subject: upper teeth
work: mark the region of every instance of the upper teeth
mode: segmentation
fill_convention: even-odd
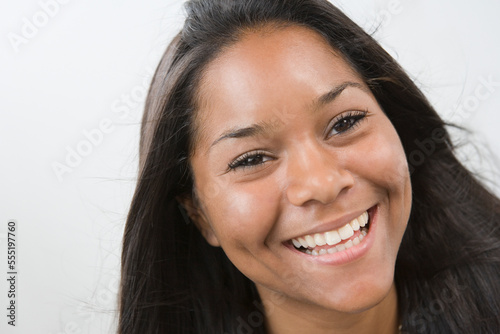
[[[318,233],[304,236],[297,238],[292,239],[293,245],[297,248],[303,247],[304,248],[313,248],[317,246],[330,245],[335,245],[339,243],[343,240],[346,240],[352,237],[355,231],[357,231],[362,227],[366,225],[368,221],[368,213],[365,211],[364,213],[339,229],[328,231],[324,233]]]

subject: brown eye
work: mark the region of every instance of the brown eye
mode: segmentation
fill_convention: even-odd
[[[255,152],[257,153],[249,153],[245,154],[229,164],[228,167],[229,170],[235,170],[239,168],[254,167],[262,164],[271,159],[263,153],[259,152]]]
[[[346,132],[354,128],[358,123],[361,120],[366,116],[367,112],[349,112],[349,113],[342,115],[334,124],[329,134],[331,136],[341,134]]]
[[[263,156],[260,154],[255,155],[251,156],[240,162],[239,161],[239,166],[250,166],[262,163],[263,159]]]
[[[353,126],[356,121],[354,118],[348,118],[350,119],[345,118],[336,123],[333,128],[337,133],[346,131]]]

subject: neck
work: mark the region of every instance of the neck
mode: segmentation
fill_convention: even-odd
[[[267,333],[272,334],[309,333],[324,334],[345,334],[349,333],[366,334],[380,333],[395,334],[399,333],[399,323],[397,303],[397,293],[394,283],[387,296],[377,305],[367,310],[357,313],[347,313],[329,310],[320,310],[307,307],[286,299],[278,305],[273,306],[273,310],[266,315],[266,319]],[[260,294],[265,306],[266,303],[266,294]]]

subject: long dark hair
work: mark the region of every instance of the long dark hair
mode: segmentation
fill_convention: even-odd
[[[319,33],[337,50],[368,85],[400,136],[410,168],[413,193],[412,213],[397,258],[395,279],[398,293],[398,301],[403,333],[495,333],[500,329],[500,203],[456,158],[445,124],[421,92],[391,56],[386,53],[373,38],[326,0],[193,0],[186,3],[187,17],[183,29],[170,44],[157,69],[149,92],[141,131],[139,179],[127,221],[123,241],[119,333],[265,333],[264,313],[255,285],[235,268],[220,248],[211,247],[185,215],[176,198],[193,195],[193,182],[189,163],[193,132],[193,116],[196,109],[197,86],[206,65],[228,46],[236,42],[242,32],[266,24],[302,25]]]

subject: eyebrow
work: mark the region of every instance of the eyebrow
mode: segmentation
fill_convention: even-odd
[[[315,110],[335,100],[345,89],[349,87],[353,87],[358,88],[366,92],[366,90],[364,86],[359,83],[355,82],[345,82],[335,87],[331,90],[325,94],[321,96],[316,100],[313,103],[313,107]]]
[[[238,138],[251,137],[268,132],[273,126],[269,123],[265,122],[261,122],[257,124],[253,124],[250,126],[242,128],[236,128],[230,129],[226,131],[217,139],[211,144],[210,148],[211,148],[222,140],[230,138]],[[314,100],[312,105],[314,111],[329,103],[334,101],[345,89],[349,87],[353,87],[358,88],[366,92],[366,88],[359,83],[355,82],[344,82],[318,98]]]

